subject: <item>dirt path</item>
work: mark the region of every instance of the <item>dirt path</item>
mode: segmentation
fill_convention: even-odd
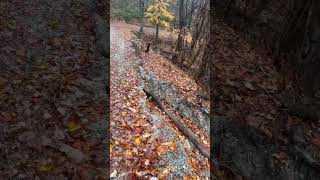
[[[142,89],[146,85],[141,74],[141,70],[147,73],[151,73],[155,78],[167,80],[161,73],[160,69],[166,69],[170,72],[175,72],[173,65],[162,58],[158,57],[159,63],[153,63],[153,68],[147,64],[154,61],[154,54],[148,55],[144,55],[140,58],[137,57],[130,41],[134,38],[132,31],[139,27],[121,23],[112,23],[110,28],[111,30],[111,68],[110,66],[111,74],[111,100],[110,104],[111,108],[111,169],[112,177],[120,179],[133,178],[147,179],[153,177],[173,179],[187,177],[196,177],[204,179],[208,174],[208,165],[204,166],[199,169],[196,164],[204,159],[190,145],[183,136],[171,123],[164,113],[160,111],[152,101],[148,100]],[[167,68],[162,68],[164,62],[167,64]],[[189,88],[188,86],[184,87],[180,85],[179,89]],[[180,84],[170,82],[175,86]]]

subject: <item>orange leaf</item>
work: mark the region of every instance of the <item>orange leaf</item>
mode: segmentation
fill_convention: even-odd
[[[132,159],[133,158],[133,154],[132,151],[128,150],[127,149],[125,156],[127,159]]]
[[[170,143],[169,149],[170,147],[170,150],[174,151],[176,148],[176,146],[174,142],[172,140]]]
[[[168,147],[165,145],[161,145],[157,148],[157,152],[159,156],[166,154],[168,150]]]

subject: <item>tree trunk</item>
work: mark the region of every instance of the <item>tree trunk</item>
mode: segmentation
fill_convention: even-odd
[[[146,12],[149,0],[147,0],[145,3],[145,0],[144,0],[139,1],[143,4],[141,4],[142,8],[142,13],[141,11],[142,15],[141,19],[140,34],[144,33],[143,32],[145,23],[145,17],[144,13]]]
[[[309,17],[308,18],[306,27],[307,29],[305,36],[304,44],[305,44],[302,54],[301,53],[302,58],[300,62],[298,62],[296,67],[298,68],[300,80],[304,91],[304,95],[310,98],[320,98],[320,85],[319,81],[320,75],[319,71],[320,67],[320,1],[316,0],[312,0]]]
[[[157,24],[156,27],[156,41],[155,39],[156,43],[158,43],[159,35],[159,24]]]
[[[194,8],[195,4],[195,0],[192,0],[190,14],[188,24],[188,28],[192,27],[191,26],[192,20],[194,10],[195,6]]]
[[[174,25],[174,29],[176,29],[177,23],[177,17],[179,16],[178,12],[179,14],[179,6],[180,0],[177,0],[177,2],[174,15],[175,17]]]
[[[185,25],[185,20],[184,5],[184,0],[180,0],[179,9],[179,17],[180,27],[180,31],[178,37],[176,49],[177,52],[181,51],[183,41],[182,43],[182,35]]]
[[[145,9],[144,4],[144,0],[140,0],[140,6],[141,16],[141,20],[140,31],[139,31],[141,35],[143,33],[144,23],[144,15]]]
[[[199,70],[197,75],[197,79],[200,80],[206,73],[208,66],[209,65],[208,60],[210,60],[209,55],[210,57],[209,51],[210,50],[206,49],[203,56],[201,66],[200,64]]]

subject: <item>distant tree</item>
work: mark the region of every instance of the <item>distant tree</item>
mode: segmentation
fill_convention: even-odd
[[[185,14],[184,1],[185,0],[180,0],[179,7],[179,17],[180,29],[179,33],[176,47],[176,51],[181,51],[183,40],[182,36],[186,35],[185,34],[185,28],[184,28],[186,24]]]
[[[171,0],[153,0],[153,4],[149,6],[146,13],[145,12],[145,16],[150,23],[156,25],[156,41],[158,41],[159,32],[159,28],[160,26],[166,29],[170,29],[170,24],[168,23],[174,19],[174,17],[167,9]]]
[[[145,22],[145,15],[144,15],[147,9],[146,7],[148,6],[149,0],[146,0],[146,3],[145,0],[140,0],[140,10],[142,15],[140,29],[140,34],[144,33],[143,32],[143,30]]]

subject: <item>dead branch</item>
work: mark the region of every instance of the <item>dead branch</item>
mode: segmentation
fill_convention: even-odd
[[[145,89],[143,89],[147,96],[152,97],[153,101],[154,100],[161,110],[162,110],[167,114],[174,124],[183,134],[195,147],[203,156],[209,159],[210,159],[210,155],[209,151],[204,148],[196,138],[192,132],[186,127],[177,119],[173,116],[173,114],[168,111],[164,106],[159,98],[152,92],[144,88]],[[214,165],[217,167],[218,164],[217,161],[212,158]]]

